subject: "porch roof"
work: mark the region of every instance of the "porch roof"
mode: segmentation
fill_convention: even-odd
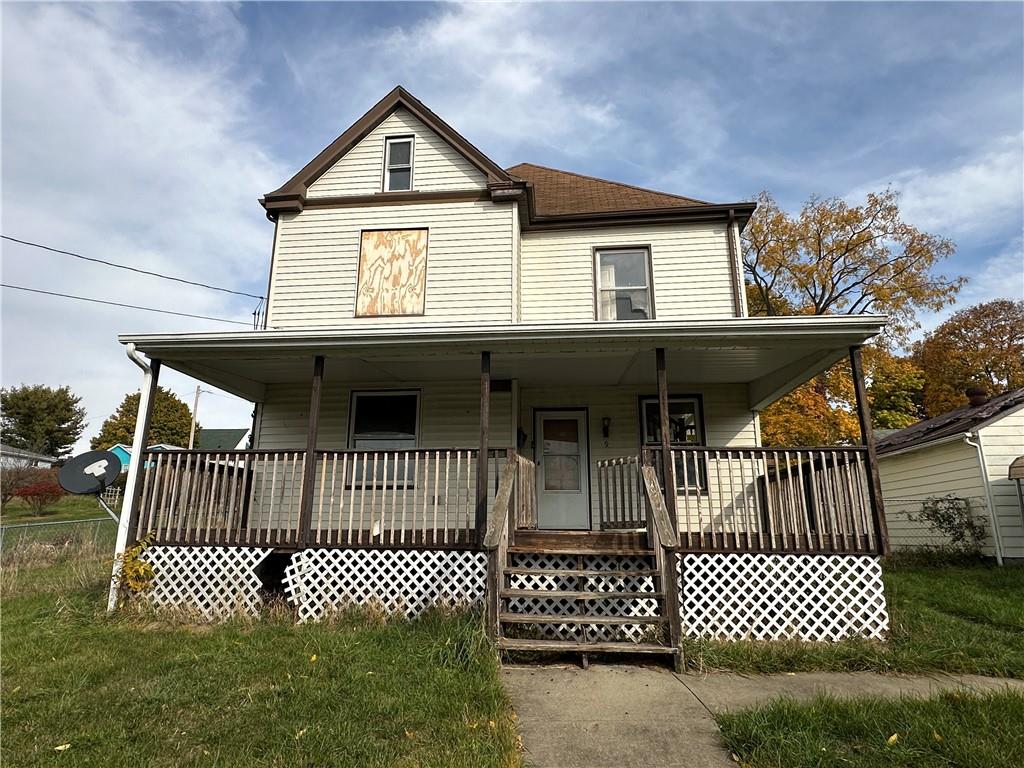
[[[654,382],[653,349],[665,347],[670,380],[689,383],[748,383],[751,409],[758,410],[846,356],[850,346],[858,345],[881,332],[887,318],[880,315],[692,319],[684,321],[529,323],[462,326],[407,323],[367,328],[319,328],[171,334],[123,334],[118,339],[172,368],[250,400],[262,401],[266,384],[309,382],[311,368],[299,362],[323,354],[327,359],[325,380],[342,380],[354,384],[475,379],[479,376],[479,354],[484,351],[492,352],[492,378],[519,378],[521,385],[606,385]]]

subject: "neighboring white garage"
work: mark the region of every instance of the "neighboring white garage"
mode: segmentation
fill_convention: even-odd
[[[1024,511],[1015,481],[1010,478],[1009,466],[1024,453],[1024,392],[1023,388],[990,398],[977,390],[971,390],[970,403],[956,410],[887,435],[878,442],[878,461],[891,545],[895,548],[942,542],[924,523],[911,521],[907,515],[919,510],[924,499],[948,495],[967,499],[975,512],[987,522],[988,531],[985,552],[999,559],[1024,559]]]

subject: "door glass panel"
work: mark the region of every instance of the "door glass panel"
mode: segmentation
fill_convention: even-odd
[[[580,491],[579,456],[547,455],[544,460],[544,491]]]
[[[575,419],[543,419],[542,424],[543,434],[544,490],[579,491],[581,482],[580,465],[579,422]]]

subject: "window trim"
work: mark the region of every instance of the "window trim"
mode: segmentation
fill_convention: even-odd
[[[682,393],[676,394],[670,393],[668,398],[670,405],[673,400],[680,401],[692,401],[696,403],[697,409],[697,424],[699,428],[699,441],[695,443],[677,443],[672,447],[677,447],[681,445],[690,446],[707,446],[707,434],[704,398],[702,393]],[[646,432],[645,415],[645,403],[651,401],[658,402],[658,394],[640,394],[637,399],[638,431],[638,440],[640,453],[649,448],[661,448],[660,444],[655,446],[645,443]],[[699,471],[701,483],[695,486],[692,481],[688,487],[676,487],[677,495],[684,493],[690,494],[705,495],[709,493],[706,469],[698,456],[695,471]]]
[[[403,389],[399,390],[381,389],[354,389],[350,391],[347,436],[346,444],[349,450],[367,450],[354,447],[356,406],[358,397],[366,395],[373,396],[415,396],[416,400],[415,448],[401,450],[410,450],[419,449],[420,443],[422,410],[421,406],[422,398],[422,392],[418,389]]]
[[[600,315],[600,304],[602,288],[600,282],[600,257],[602,253],[621,251],[645,251],[647,259],[645,263],[647,290],[649,295],[650,313],[648,320],[656,320],[656,311],[654,277],[653,272],[653,248],[651,244],[616,245],[608,245],[592,246],[592,271],[594,291],[593,296],[595,320],[601,322],[637,322],[632,321],[613,319],[601,320]]]
[[[393,192],[410,192],[415,190],[415,178],[414,174],[415,158],[415,134],[402,134],[400,135],[390,135],[384,137],[382,192],[386,193]],[[408,166],[409,172],[409,189],[394,190],[389,188],[391,167],[390,160],[391,143],[408,141],[410,146],[410,157]],[[402,165],[395,168],[406,168]]]

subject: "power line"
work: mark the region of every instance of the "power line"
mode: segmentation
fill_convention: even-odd
[[[0,287],[46,295],[108,305],[166,314],[247,326],[250,323],[221,318],[185,313],[155,308],[78,296],[0,283]]]
[[[55,248],[38,243],[23,240],[5,235],[0,235],[2,239],[60,254],[71,256],[79,259],[152,276],[217,291],[263,300],[264,296],[252,294],[167,275],[92,257],[88,257],[80,254]]]

